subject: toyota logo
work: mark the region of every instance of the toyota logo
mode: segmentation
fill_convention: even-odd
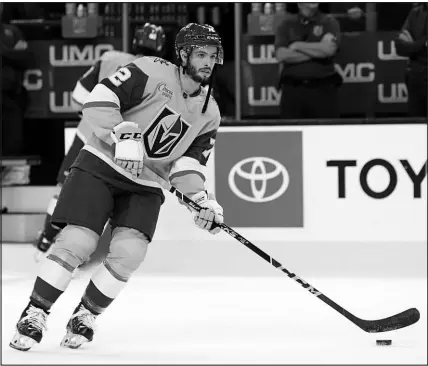
[[[229,174],[228,179],[229,185],[233,193],[240,198],[246,201],[251,202],[260,203],[272,201],[284,194],[288,187],[289,183],[289,175],[286,169],[282,164],[275,160],[267,157],[251,157],[242,160],[233,166]],[[244,193],[236,186],[236,175],[246,180],[250,181],[251,196]],[[270,195],[266,195],[268,182],[280,175],[282,181],[278,190]],[[244,170],[244,166],[251,164],[251,168]],[[260,188],[257,187],[257,182],[261,182]]]

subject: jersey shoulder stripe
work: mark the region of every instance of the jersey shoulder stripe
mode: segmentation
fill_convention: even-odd
[[[134,61],[134,64],[141,69],[147,74],[150,75],[150,78],[156,80],[169,82],[174,79],[174,76],[177,70],[177,66],[168,61],[158,57],[144,56]]]
[[[189,157],[196,159],[201,165],[206,166],[208,159],[213,148],[216,140],[217,130],[213,129],[196,137],[189,148],[183,155]]]
[[[112,50],[114,51],[109,51],[103,54],[101,58],[101,67],[100,71],[99,80],[100,81],[106,77],[108,77],[114,73],[120,68],[125,66],[133,62],[137,57],[134,55],[119,51]]]
[[[141,68],[137,67],[134,63],[130,63],[116,72],[112,75],[102,80],[101,83],[113,92],[118,98],[120,102],[120,106],[121,114],[128,110],[139,104],[143,101],[144,94],[149,77]]]
[[[95,86],[99,81],[99,77],[101,66],[101,60],[97,60],[94,65],[87,71],[85,73],[79,80],[80,84],[85,88],[87,92],[91,92]]]
[[[113,51],[108,51],[103,54],[100,59],[96,61],[92,67],[79,79],[80,84],[90,93],[96,85],[104,78],[109,76],[118,70],[117,69],[130,63],[137,58],[136,56],[126,53],[119,51],[111,50]]]

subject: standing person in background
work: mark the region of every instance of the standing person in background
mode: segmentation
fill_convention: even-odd
[[[283,87],[280,105],[280,117],[288,119],[309,118],[339,118],[339,112],[337,100],[338,88],[342,80],[335,70],[333,59],[338,49],[340,42],[340,28],[338,23],[334,18],[319,11],[318,3],[298,3],[299,13],[291,15],[278,26],[275,37],[276,59],[283,65],[279,84]]]
[[[395,46],[398,55],[409,58],[406,74],[406,83],[408,91],[408,115],[415,117],[427,117],[427,109],[428,99],[427,90],[428,86],[427,79],[427,48],[428,28],[427,3],[422,3],[412,8],[398,36],[395,40]]]
[[[27,50],[28,46],[22,34],[18,28],[3,21],[3,3],[0,3],[0,48],[2,69],[1,74],[1,121],[2,125],[1,138],[1,156],[18,156],[24,154],[24,117],[27,101],[27,94],[22,84],[24,71],[31,65],[32,59],[31,54]],[[11,167],[5,167],[2,173],[1,182],[2,186],[18,184],[28,184],[29,180],[30,166],[13,166]]]
[[[140,57],[147,56],[161,56],[164,49],[165,41],[165,33],[162,27],[147,23],[143,27],[136,28],[132,44],[132,54],[114,50],[106,52],[102,56],[77,82],[72,95],[74,105],[79,114],[86,99],[95,86],[103,79],[111,75],[121,67],[125,66]],[[88,122],[82,119],[77,128],[76,134],[72,144],[61,165],[57,178],[58,193],[53,196],[48,206],[43,229],[40,231],[35,243],[36,249],[36,261],[48,252],[55,238],[61,229],[51,223],[52,214],[56,206],[59,193],[69,173],[70,168],[80,151],[92,135],[92,129]],[[106,255],[108,251],[108,245],[110,238],[110,230],[108,224],[97,250],[91,257],[90,262],[94,261],[98,262],[100,258]]]

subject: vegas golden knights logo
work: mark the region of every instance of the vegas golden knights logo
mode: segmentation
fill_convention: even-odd
[[[166,105],[165,105],[157,115],[153,121],[143,133],[143,140],[146,153],[149,158],[154,159],[163,159],[169,157],[191,126],[181,118],[181,115],[177,113]]]

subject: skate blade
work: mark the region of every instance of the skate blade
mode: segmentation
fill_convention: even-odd
[[[76,349],[83,345],[86,342],[88,342],[88,339],[81,335],[74,334],[68,331],[67,332],[60,345],[67,348]]]
[[[13,338],[9,344],[9,346],[15,349],[22,351],[28,351],[36,342],[35,340],[27,336],[23,335],[18,332],[17,331]]]

